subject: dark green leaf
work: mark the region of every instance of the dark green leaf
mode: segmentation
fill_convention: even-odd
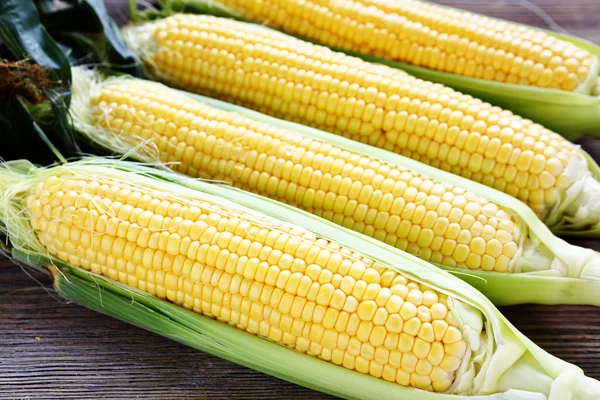
[[[204,14],[208,14],[216,16],[241,20],[245,20],[242,16],[231,9],[222,4],[217,1],[208,1],[204,0],[200,1],[180,0],[161,0],[160,3],[162,4],[164,13],[168,14],[178,12],[185,13]]]
[[[142,76],[142,71],[139,62],[133,52],[127,47],[122,38],[118,27],[108,14],[102,0],[68,0],[69,6],[61,7],[58,2],[47,0],[42,16],[42,22],[54,37],[61,39],[67,36],[80,35],[84,34],[89,40],[85,43],[79,40],[77,44],[94,45],[94,54],[100,58],[96,61],[108,64],[112,68],[136,76]],[[52,2],[53,8],[48,4]],[[89,48],[84,48],[89,52]]]
[[[72,130],[67,118],[67,112],[70,100],[71,69],[68,59],[63,51],[51,37],[40,23],[38,12],[30,0],[5,0],[0,2],[0,39],[15,59],[31,61],[40,66],[42,71],[46,71],[47,84],[41,84],[37,87],[46,97],[55,115],[42,127],[36,123],[28,113],[23,103],[15,98],[14,88],[10,83],[3,88],[5,92],[0,94],[4,102],[1,111],[3,130],[1,140],[5,143],[0,151],[5,159],[19,158],[23,155],[36,162],[61,159],[61,155],[72,156],[79,152]],[[34,78],[27,84],[36,85],[40,82]]]
[[[34,120],[20,101],[16,100],[4,101],[0,103],[0,140],[0,156],[3,160],[28,159],[36,163],[44,165],[53,163],[63,158],[52,145],[44,132]]]

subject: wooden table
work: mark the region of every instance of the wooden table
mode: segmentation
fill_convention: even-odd
[[[7,260],[0,260],[0,399],[115,399],[136,398],[169,399],[213,398],[320,399],[326,396],[193,350],[148,332],[58,299],[49,288],[49,280],[43,275],[24,271]],[[561,358],[582,367],[589,376],[600,379],[600,308],[579,306],[546,306],[524,305],[502,308],[503,312],[514,325],[544,349]],[[543,27],[548,26],[538,14],[540,8],[561,27],[575,34],[600,43],[600,2],[596,0],[538,0],[526,3],[514,1],[445,0],[437,2]],[[581,145],[600,161],[600,140],[585,139]],[[124,0],[111,0],[109,6],[114,15],[122,18],[126,5]],[[574,243],[600,250],[600,240],[572,239]]]

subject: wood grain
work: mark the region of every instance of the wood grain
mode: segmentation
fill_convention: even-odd
[[[7,260],[0,260],[0,399],[119,399],[138,398],[161,399],[193,399],[200,398],[223,399],[326,399],[325,395],[267,376],[188,348],[151,333],[58,299],[49,288],[51,283],[43,274],[28,274]],[[600,380],[600,309],[592,307],[523,305],[502,308],[502,312],[520,330],[536,343],[554,355],[581,367],[590,376]],[[538,0],[529,2],[513,1],[444,0],[437,2],[537,26],[549,27],[532,9],[531,4],[542,9],[562,28],[581,37],[600,43],[600,2],[596,0]],[[126,0],[105,0],[113,15],[122,20],[126,17]],[[585,139],[580,143],[596,160],[600,160],[600,140]],[[600,240],[573,238],[572,243],[600,250]]]

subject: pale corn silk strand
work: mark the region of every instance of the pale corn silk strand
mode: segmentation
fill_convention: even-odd
[[[392,151],[495,188],[524,201],[549,225],[557,224],[566,212],[562,205],[574,201],[567,190],[588,176],[587,162],[577,147],[552,131],[467,95],[460,94],[449,88],[414,78],[399,70],[370,63],[254,25],[208,16],[179,15],[125,29],[124,36],[146,63],[150,73],[173,86],[203,93],[252,108],[267,114],[301,123]],[[590,223],[594,225],[596,216],[589,214]]]
[[[74,98],[72,112],[84,132],[96,132],[91,138],[138,139],[145,143],[153,141],[159,152],[159,159],[182,173],[228,183],[290,204],[433,262],[449,266],[503,272],[515,272],[528,234],[523,222],[484,198],[405,169],[337,148],[292,132],[286,131],[211,107],[159,85],[131,79],[110,78],[102,82],[79,84],[84,79],[95,80],[94,74],[76,70],[74,74]]]
[[[19,243],[18,238],[31,239],[23,250],[36,251],[144,291],[276,342],[345,367],[406,386],[444,392],[461,383],[458,371],[466,369],[475,355],[461,332],[462,327],[451,309],[456,302],[437,290],[407,279],[397,272],[383,268],[370,259],[299,228],[256,214],[249,214],[223,208],[218,205],[163,191],[119,177],[117,173],[99,175],[65,166],[14,185],[3,200],[26,212],[7,221],[13,242]],[[2,210],[11,209],[3,203]]]
[[[241,0],[221,0],[220,2],[245,18],[330,46],[446,72],[494,81],[573,91],[590,91],[590,77],[598,76],[598,59],[590,53],[572,44],[530,27],[469,12],[419,1],[361,0],[268,0],[252,2]],[[532,10],[547,22],[551,23],[541,9]],[[533,8],[525,2],[524,7]]]

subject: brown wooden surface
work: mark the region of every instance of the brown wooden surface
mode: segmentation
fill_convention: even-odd
[[[326,396],[193,350],[143,330],[57,299],[49,289],[49,281],[41,274],[32,275],[38,282],[7,260],[0,260],[0,399],[119,399],[130,398],[175,399],[211,398],[320,399]],[[589,376],[600,379],[600,308],[579,306],[546,306],[525,305],[502,308],[503,312],[514,325],[545,350],[584,369]],[[538,0],[526,3],[517,1],[444,0],[437,2],[547,28],[543,19],[533,11],[532,4],[544,10],[560,27],[580,36],[600,43],[600,0]],[[585,139],[581,145],[600,161],[600,140]],[[122,18],[125,14],[125,0],[108,0],[113,15]],[[600,240],[571,238],[571,242],[600,250]]]

